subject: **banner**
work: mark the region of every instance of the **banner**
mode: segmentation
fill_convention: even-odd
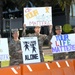
[[[24,24],[26,24],[26,26],[35,26],[37,25],[40,26],[38,25],[43,26],[47,26],[52,25],[52,8],[50,7],[36,7],[32,8],[24,8]]]
[[[40,56],[39,52],[38,43],[37,37],[22,37],[20,38],[21,40],[21,45],[22,49],[23,61],[24,64],[33,63],[41,62],[40,61]]]
[[[63,35],[54,35],[51,40],[52,46],[51,44],[52,50],[52,52],[55,53],[70,52],[75,51],[75,34],[65,34]]]
[[[0,62],[1,67],[4,67],[9,66],[9,60],[10,62],[9,54],[8,41],[8,39],[6,38],[0,38],[0,60],[1,64]],[[2,63],[5,62],[5,64]]]

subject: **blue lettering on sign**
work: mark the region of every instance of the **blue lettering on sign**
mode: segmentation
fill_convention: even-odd
[[[60,46],[52,47],[52,52],[55,53],[68,52],[75,51],[75,45],[68,45],[64,46]]]
[[[69,34],[64,34],[66,35],[56,35],[56,39],[57,41],[61,40],[66,41],[68,38],[69,40],[68,35]]]
[[[5,54],[1,55],[0,56],[0,61],[9,60],[9,55]]]
[[[38,59],[38,54],[32,54],[28,55],[25,55],[25,60],[33,60]]]

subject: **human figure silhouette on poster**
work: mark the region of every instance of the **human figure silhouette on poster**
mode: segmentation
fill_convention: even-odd
[[[26,42],[23,42],[25,48],[25,52],[27,49],[29,52],[29,45],[28,44],[30,43]]]
[[[35,52],[36,54],[36,46],[35,48],[36,44],[36,41],[31,41],[31,45],[30,43],[32,49],[32,53]]]

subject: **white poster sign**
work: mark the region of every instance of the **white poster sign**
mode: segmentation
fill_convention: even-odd
[[[0,38],[0,61],[9,61],[10,60],[9,55],[8,41],[7,38]]]
[[[40,26],[38,25],[43,26],[47,26],[52,25],[52,8],[50,7],[36,7],[32,8],[24,8],[24,24],[26,24],[26,26],[35,26],[37,25]]]
[[[31,63],[35,63],[40,62],[40,56],[39,52],[38,43],[37,37],[22,37],[20,38],[21,40],[21,44],[23,56],[23,63],[26,64]]]
[[[66,34],[62,35],[54,35],[51,40],[52,44],[51,47],[52,45],[52,52],[55,53],[69,52],[75,51],[75,40],[74,42],[75,38],[75,34]]]

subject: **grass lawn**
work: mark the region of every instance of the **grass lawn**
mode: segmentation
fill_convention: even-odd
[[[44,60],[47,61],[53,61],[53,56],[51,55],[44,55]]]

